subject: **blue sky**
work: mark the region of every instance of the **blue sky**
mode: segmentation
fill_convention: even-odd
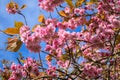
[[[16,1],[17,5],[18,3],[20,7],[24,4],[28,5],[27,6],[23,11],[22,9],[22,12],[25,16],[27,20],[28,26],[30,26],[31,28],[35,25],[40,23],[38,21],[38,17],[40,14],[44,14],[44,15],[47,19],[50,16],[48,12],[45,11],[40,9],[38,5],[38,0],[14,0],[15,3]],[[22,46],[18,52],[10,52],[5,50],[5,49],[7,45],[5,43],[7,40],[8,36],[2,33],[0,33],[0,60],[4,59],[12,61],[16,63],[18,63],[18,62],[16,58],[18,57],[18,53],[20,52],[22,53],[24,57],[32,57],[38,59],[38,54],[32,53],[31,54],[28,50],[25,46],[26,45],[22,45]],[[22,16],[17,14],[13,15],[14,14],[8,14],[8,12],[6,10],[6,5],[11,1],[9,0],[0,0],[0,30],[4,30],[9,27],[14,27],[14,21],[19,21],[24,22],[24,20]],[[52,13],[52,17],[55,18],[55,17],[59,18],[61,17],[55,14],[58,12],[54,11],[56,12]],[[45,55],[43,53],[42,55],[42,59],[45,59]],[[46,43],[41,43],[41,44],[44,49],[45,44]],[[0,68],[2,65],[0,61],[0,63]]]
[[[38,20],[38,16],[41,14],[45,14],[44,15],[46,18],[49,17],[49,13],[40,9],[38,5],[38,0],[14,0],[15,2],[19,4],[20,8],[23,4],[25,4],[28,6],[23,10],[22,11],[22,12],[26,17],[28,25],[29,26],[32,28],[35,24],[39,24]],[[22,46],[18,52],[10,52],[5,50],[5,49],[7,45],[4,43],[8,40],[7,39],[8,36],[2,33],[0,33],[0,60],[5,59],[12,61],[15,61],[13,62],[18,63],[16,58],[18,57],[18,53],[20,52],[26,57],[33,57],[37,59],[38,59],[38,54],[31,53],[26,49],[25,45]],[[22,16],[17,14],[13,15],[12,14],[8,14],[6,10],[6,4],[7,4],[11,1],[9,0],[0,0],[0,30],[4,30],[9,27],[14,27],[14,21],[20,21],[24,22],[24,20]],[[60,16],[56,14],[56,10],[53,14],[52,12],[52,17],[56,18],[54,17],[60,18]],[[45,59],[45,55],[43,53],[42,58],[43,59]],[[74,31],[80,31],[80,28],[78,28]],[[46,45],[43,43],[41,43],[42,47],[43,47]],[[0,61],[0,66],[2,66],[1,62]],[[72,30],[68,30],[71,32],[72,32]],[[67,4],[62,4],[65,5]],[[58,9],[60,9],[59,7]]]
[[[45,14],[47,18],[48,13],[44,11],[41,11],[39,7],[38,6],[38,0],[14,0],[15,2],[19,4],[19,6],[23,6],[21,5],[26,4],[27,6],[22,12],[26,17],[28,25],[31,27],[32,27],[36,24],[40,24],[38,22],[38,16],[41,14],[45,13]],[[29,52],[25,47],[25,45],[22,46],[18,52],[10,52],[5,50],[5,49],[7,45],[4,43],[8,40],[7,39],[8,36],[2,33],[0,33],[0,60],[5,59],[12,61],[15,61],[13,62],[17,63],[17,59],[16,58],[18,57],[18,53],[21,52],[22,52],[22,53],[25,57],[29,57],[27,56],[37,58],[38,54],[30,53]],[[9,0],[0,0],[0,30],[4,30],[9,27],[14,27],[14,21],[20,21],[24,22],[23,16],[22,18],[21,16],[17,14],[13,15],[12,14],[8,14],[6,10],[6,4],[7,4],[11,1]],[[2,65],[0,61],[0,66],[2,66]],[[41,44],[44,46],[44,43]]]

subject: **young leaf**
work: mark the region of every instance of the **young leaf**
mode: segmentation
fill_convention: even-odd
[[[16,28],[8,28],[2,32],[6,33],[4,34],[12,35],[19,34],[19,30]]]
[[[22,27],[24,24],[21,22],[16,22],[15,20],[14,25],[16,27],[12,28],[8,28],[2,32],[6,33],[4,34],[12,35],[19,34],[19,30],[21,26]]]
[[[21,40],[19,40],[19,39],[15,37],[16,38],[8,38],[8,42],[7,43],[8,45],[6,49],[7,50],[14,52],[17,52],[20,48],[22,44]]]
[[[9,61],[4,59],[0,62],[3,62],[1,63],[5,65],[9,64]]]
[[[73,8],[74,7],[74,3],[73,5],[72,0],[65,0],[70,7]]]
[[[14,24],[15,28],[20,29],[20,26],[21,28],[24,24],[21,22],[19,22],[15,21]]]
[[[99,1],[97,0],[89,0],[91,1],[86,3],[89,5],[91,5]]]
[[[23,63],[26,61],[22,59],[21,58],[20,62]]]
[[[60,16],[65,17],[67,17],[67,14],[62,10],[59,12]]]
[[[38,22],[44,23],[45,21],[44,15],[40,15],[38,18]]]
[[[49,55],[47,55],[46,58],[47,61],[51,61],[52,59],[53,58]]]
[[[97,14],[97,16],[103,20],[105,19],[105,13],[103,11],[101,14]]]
[[[63,54],[60,58],[60,60],[65,61],[65,60],[69,60],[70,58],[69,54],[67,53],[65,54]]]
[[[25,3],[24,5],[22,5],[21,9],[27,8],[26,7]]]
[[[77,0],[76,4],[75,2],[76,7],[79,7],[81,5],[83,5],[81,4],[87,0]]]
[[[12,1],[13,2],[11,2],[7,4],[7,8],[14,8],[18,9],[19,8],[18,4]]]
[[[116,39],[116,44],[119,44],[120,42],[120,35],[118,35]]]
[[[34,32],[35,28],[39,25],[38,24],[36,25],[32,28],[32,32]]]

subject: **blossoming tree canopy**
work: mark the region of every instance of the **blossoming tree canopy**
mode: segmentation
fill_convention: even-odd
[[[13,52],[17,52],[20,48],[22,44],[25,44],[28,50],[37,54],[39,54],[39,61],[35,59],[33,59],[29,57],[25,59],[21,54],[19,58],[17,58],[19,64],[12,63],[10,66],[5,66],[3,71],[2,69],[0,73],[3,80],[90,80],[94,79],[97,80],[119,80],[120,78],[120,62],[119,64],[120,56],[120,0],[39,0],[37,6],[42,10],[44,10],[52,15],[51,13],[55,13],[56,11],[59,16],[59,18],[51,18],[53,17],[46,18],[43,14],[39,15],[38,20],[40,23],[35,25],[31,31],[29,24],[27,24],[26,18],[24,14],[22,11],[26,6],[27,5],[23,5],[21,8],[15,1],[10,1],[12,2],[8,3],[6,9],[9,14],[18,14],[22,16],[24,18],[25,22],[17,22],[17,20],[14,24],[15,28],[8,28],[2,32],[10,36],[8,39],[8,45],[6,49]],[[46,61],[43,61],[41,57],[42,54],[46,54]],[[45,47],[42,46],[39,44],[43,42],[46,43]],[[80,32],[74,30],[79,28],[81,28]],[[47,68],[45,65],[43,64],[47,64]],[[61,20],[59,19],[61,16]],[[69,31],[71,30],[72,32]]]

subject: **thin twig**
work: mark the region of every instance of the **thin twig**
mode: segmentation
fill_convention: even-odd
[[[25,16],[19,11],[17,13],[21,15],[24,19],[25,21],[26,26],[27,25],[27,21]]]
[[[43,71],[44,71],[43,66],[43,65],[40,53],[38,53],[40,64],[41,66]]]
[[[22,65],[21,61],[20,61],[18,57],[17,59],[20,65]]]

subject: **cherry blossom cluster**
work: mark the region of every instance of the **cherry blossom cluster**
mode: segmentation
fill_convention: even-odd
[[[47,75],[54,77],[58,76],[57,75],[56,71],[56,67],[54,66],[52,66],[51,62],[48,61],[47,64],[48,62],[48,69],[46,71]]]
[[[18,10],[18,6],[15,2],[11,2],[7,4],[7,8],[6,9],[9,14],[15,14]]]
[[[70,21],[66,22],[63,23],[59,22],[58,22],[57,26],[62,29],[67,29],[68,28],[73,30],[77,28],[78,26],[83,24],[85,19],[86,18],[79,17],[78,19],[72,18],[68,20]]]
[[[46,22],[46,27],[38,26],[35,28],[35,32],[34,33],[39,36],[36,37],[39,37],[41,40],[46,41],[50,40],[52,36],[54,36],[55,31],[56,21],[55,19],[48,19]]]
[[[40,39],[37,34],[33,33],[32,35],[31,32],[28,26],[23,26],[20,31],[21,41],[23,41],[26,45],[26,47],[32,52],[36,52],[34,53],[39,52],[40,52],[40,48],[41,48],[39,44],[40,43]]]
[[[36,60],[32,60],[34,59],[28,57],[25,61],[23,66],[25,70],[26,70],[30,73],[32,73],[36,75],[39,75],[38,64]]]
[[[10,80],[20,80],[22,77],[22,73],[23,67],[21,65],[17,65],[13,63],[11,66],[12,73],[9,79]]]
[[[64,62],[64,61],[59,60],[57,63],[57,64],[63,68],[67,68],[69,64],[69,61],[68,60]]]
[[[60,29],[66,29],[68,28],[73,30],[76,29],[78,26],[83,25],[86,19],[85,17],[83,17],[83,15],[85,15],[85,12],[87,9],[84,9],[84,8],[75,8],[75,9],[71,9],[70,7],[65,7],[64,11],[66,15],[70,16],[68,18],[70,18],[68,21],[65,21],[62,23],[60,22],[57,23],[57,25]],[[80,16],[76,18],[75,16]],[[82,16],[82,17],[81,17]]]
[[[19,64],[20,65],[16,65],[14,62],[11,66],[12,73],[9,79],[10,80],[21,80],[22,78],[26,78],[27,77],[32,73],[36,75],[39,75],[38,64],[37,65],[36,61],[31,58],[27,58],[25,61],[23,66]]]
[[[107,13],[108,12],[113,12],[118,13],[120,10],[120,0],[114,1],[116,0],[110,0],[106,1],[108,0],[104,0],[100,2],[97,9],[98,9],[98,12],[101,13],[104,11]],[[108,4],[109,2],[109,6]]]
[[[89,64],[85,64],[84,69],[82,75],[87,76],[91,78],[94,78],[100,76],[101,73],[103,69],[101,68],[97,68],[97,67],[92,65],[88,63]]]
[[[40,8],[41,8],[47,11],[52,12],[54,11],[54,8],[58,6],[64,2],[64,0],[39,0],[39,4]]]

